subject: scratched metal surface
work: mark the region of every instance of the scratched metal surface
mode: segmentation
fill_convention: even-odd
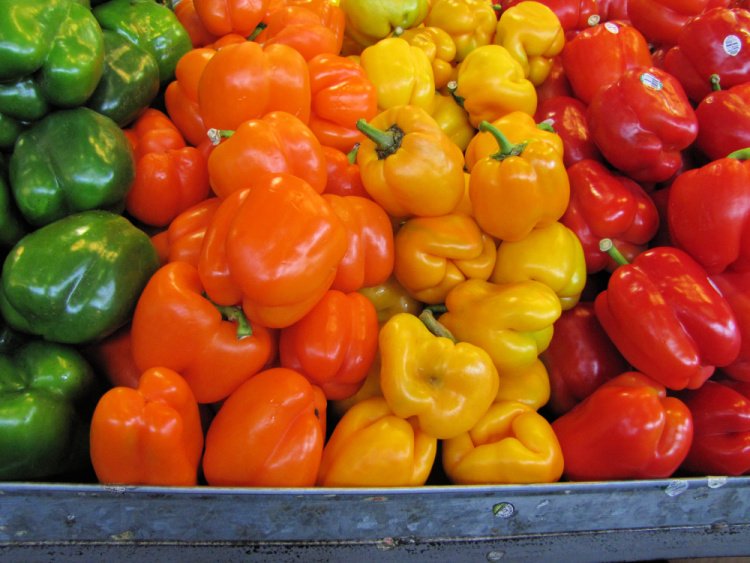
[[[0,484],[0,561],[129,560],[138,557],[157,560],[206,561],[264,560],[349,561],[358,557],[387,561],[411,560],[448,561],[464,560],[561,561],[631,561],[666,558],[750,555],[750,477],[710,477],[666,480],[485,487],[434,486],[415,489],[268,489],[128,487],[12,483]]]

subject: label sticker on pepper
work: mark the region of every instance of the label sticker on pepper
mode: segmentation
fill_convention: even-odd
[[[606,30],[613,34],[618,34],[619,32],[619,27],[615,24],[611,22],[605,22],[604,26]]]
[[[724,52],[729,56],[733,57],[738,55],[742,47],[742,43],[740,38],[735,35],[729,35],[724,38],[723,45]]]
[[[646,87],[656,91],[662,90],[663,86],[662,81],[651,73],[646,72],[646,73],[641,74],[640,79],[641,83],[645,85]]]

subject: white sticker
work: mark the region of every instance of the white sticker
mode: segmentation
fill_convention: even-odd
[[[587,20],[587,24],[589,27],[593,27],[600,23],[601,17],[597,14],[592,14]]]
[[[742,43],[740,38],[735,35],[729,35],[724,38],[723,45],[724,52],[729,56],[737,56],[740,51],[742,47]]]
[[[640,75],[640,82],[650,89],[658,91],[662,89],[663,85],[662,81],[651,73],[646,72]]]
[[[604,26],[606,30],[613,34],[618,34],[619,32],[619,28],[615,23],[609,22],[605,22]]]

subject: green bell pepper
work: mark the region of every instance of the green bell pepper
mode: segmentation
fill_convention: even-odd
[[[187,32],[174,13],[167,7],[152,0],[109,0],[94,7],[92,11],[102,28],[115,31],[153,55],[159,67],[160,84],[164,85],[173,80],[177,62],[186,53],[192,49],[192,42]]]
[[[3,15],[0,19],[0,82],[12,83],[25,78],[32,78],[39,88],[39,92],[49,104],[59,107],[75,107],[84,103],[97,86],[103,72],[104,50],[102,31],[91,10],[72,0],[1,0],[0,11]]]
[[[26,127],[22,121],[0,113],[0,151],[7,152],[11,151],[17,139]]]
[[[40,119],[50,112],[52,108],[43,93],[41,87],[34,77],[24,77],[13,81],[0,84],[0,114],[22,121],[35,121]]]
[[[0,312],[11,328],[52,341],[71,344],[83,344],[101,340],[129,321],[141,292],[149,279],[159,266],[159,258],[149,236],[121,215],[101,210],[92,210],[71,215],[29,233],[12,248],[4,262],[0,279]]]
[[[88,464],[87,443],[90,406],[96,396],[95,376],[92,367],[74,347],[32,339],[14,351],[0,353],[0,480],[29,480],[57,475]]]
[[[13,199],[7,177],[7,165],[4,158],[0,155],[0,249],[6,251],[20,240],[28,232],[28,227],[22,219]]]
[[[134,158],[131,147],[122,129],[111,119],[86,107],[80,107],[73,109],[59,110],[49,114],[19,135],[10,159],[10,183],[17,204],[23,216],[31,225],[42,226],[72,213],[92,209],[122,210],[125,198],[135,176]]]
[[[121,127],[126,126],[138,116],[152,102],[159,92],[159,69],[156,61],[150,53],[114,31],[104,29],[105,61],[104,72],[96,89],[87,102],[87,106],[115,121]]]

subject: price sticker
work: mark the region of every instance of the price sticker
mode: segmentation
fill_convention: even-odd
[[[640,79],[641,83],[645,85],[646,87],[656,91],[662,90],[663,86],[662,81],[651,73],[646,72],[646,73],[641,74]]]
[[[738,55],[741,50],[742,46],[741,40],[738,36],[734,35],[729,35],[724,38],[723,45],[723,49],[726,54],[733,57]]]
[[[619,32],[619,28],[615,23],[609,22],[605,22],[604,26],[606,30],[613,34],[618,34]]]

